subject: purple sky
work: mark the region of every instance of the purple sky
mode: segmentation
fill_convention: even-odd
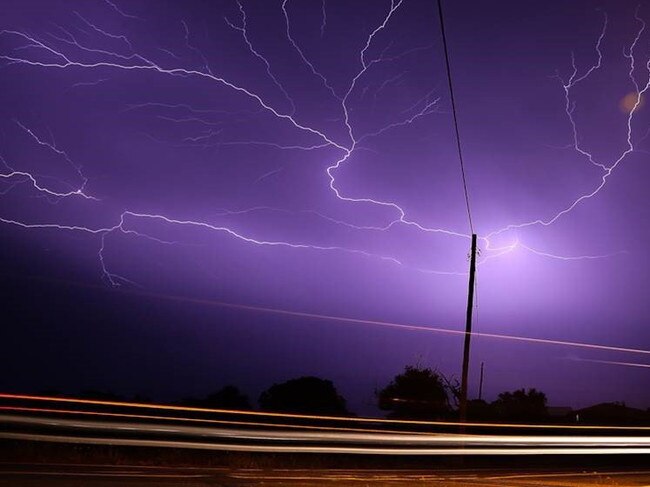
[[[5,3],[0,21],[0,204],[2,284],[8,316],[0,336],[0,367],[15,372],[0,380],[3,390],[102,388],[163,398],[206,393],[229,382],[239,385],[254,398],[269,384],[308,373],[332,379],[356,411],[373,412],[373,392],[407,364],[418,363],[459,376],[462,336],[209,305],[214,302],[458,330],[464,330],[469,232],[453,129],[436,2],[419,0],[363,1],[195,1],[19,1]],[[481,249],[474,331],[650,350],[647,255],[649,118],[643,95],[649,84],[650,8],[633,2],[445,1],[446,25],[473,221]],[[535,387],[547,392],[551,404],[579,406],[601,401],[624,400],[633,406],[650,406],[648,353],[621,352],[477,337],[472,344],[471,393],[477,394],[478,363],[486,362],[486,399],[508,388]]]

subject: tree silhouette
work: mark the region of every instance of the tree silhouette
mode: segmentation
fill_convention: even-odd
[[[379,406],[381,410],[391,411],[388,416],[394,418],[439,418],[448,415],[451,411],[450,399],[454,398],[456,387],[441,374],[431,369],[418,366],[406,366],[404,372],[398,375],[383,389],[377,393]]]
[[[516,390],[512,392],[504,392],[499,395],[497,400],[492,403],[493,408],[498,417],[509,420],[519,421],[542,420],[548,417],[548,413],[546,405],[547,400],[546,395],[542,392],[532,388],[527,391],[523,389]]]
[[[346,408],[345,399],[339,394],[331,381],[309,376],[290,380],[279,384],[275,384],[261,394],[259,402],[261,408],[268,411],[307,414],[340,415],[349,414]]]
[[[625,402],[611,402],[598,404],[575,411],[574,416],[580,423],[611,425],[645,425],[650,424],[650,409],[646,411],[626,406]]]

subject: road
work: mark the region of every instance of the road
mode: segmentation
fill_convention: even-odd
[[[28,465],[1,464],[0,469],[0,486],[23,487],[41,486],[64,487],[108,487],[121,486],[125,487],[154,486],[158,487],[251,486],[322,486],[326,485],[347,486],[414,486],[529,487],[533,486],[556,487],[576,487],[597,485],[634,486],[650,486],[650,467],[643,471],[558,471],[474,470],[369,470],[329,469],[325,470],[277,469],[182,468],[102,465],[87,466],[54,464]]]
[[[129,446],[258,453],[292,453],[407,456],[420,455],[478,455],[482,456],[517,455],[650,455],[650,436],[589,434],[588,435],[476,434],[403,432],[351,431],[345,428],[290,429],[291,425],[275,425],[276,429],[253,427],[242,428],[231,424],[227,427],[191,426],[163,422],[147,423],[134,420],[128,421],[73,419],[5,414],[0,414],[0,439],[57,443],[61,444],[108,445],[115,447]]]
[[[0,487],[47,486],[61,487],[148,486],[162,487],[235,486],[359,486],[430,485],[435,486],[568,487],[606,485],[650,487],[650,426],[539,425],[474,423],[392,420],[373,418],[343,418],[276,413],[203,409],[175,406],[0,394],[0,481]],[[170,467],[182,464],[196,467]],[[220,465],[209,469],[204,465]]]

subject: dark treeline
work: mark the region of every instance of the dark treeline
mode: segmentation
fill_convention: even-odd
[[[468,401],[467,420],[472,421],[504,423],[561,423],[615,425],[650,425],[650,409],[644,410],[627,407],[623,402],[604,403],[576,410],[549,407],[544,393],[533,388],[523,389],[501,392],[493,402],[476,399]],[[449,379],[436,370],[419,366],[407,366],[384,387],[375,391],[376,404],[389,418],[405,419],[454,421],[458,419],[459,385],[455,379]],[[257,399],[258,409],[262,411],[314,415],[341,416],[355,416],[347,408],[345,398],[339,394],[332,381],[307,375],[270,386]],[[232,384],[226,386],[201,398],[189,397],[174,404],[194,407],[245,411],[255,409],[249,397]],[[140,395],[128,398],[110,392],[87,390],[74,397],[107,401],[140,402],[153,402],[148,398]],[[58,391],[43,391],[47,396],[66,396]]]

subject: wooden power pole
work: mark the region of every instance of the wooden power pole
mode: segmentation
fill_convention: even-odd
[[[473,305],[474,297],[475,278],[477,243],[477,234],[472,234],[470,261],[469,279],[468,296],[466,318],[466,325],[464,342],[461,384],[460,399],[459,403],[460,409],[460,421],[465,423],[467,414],[468,375],[469,369],[470,348],[472,324]]]
[[[478,400],[482,400],[483,385],[484,375],[484,362],[481,362],[480,374],[479,389]]]

